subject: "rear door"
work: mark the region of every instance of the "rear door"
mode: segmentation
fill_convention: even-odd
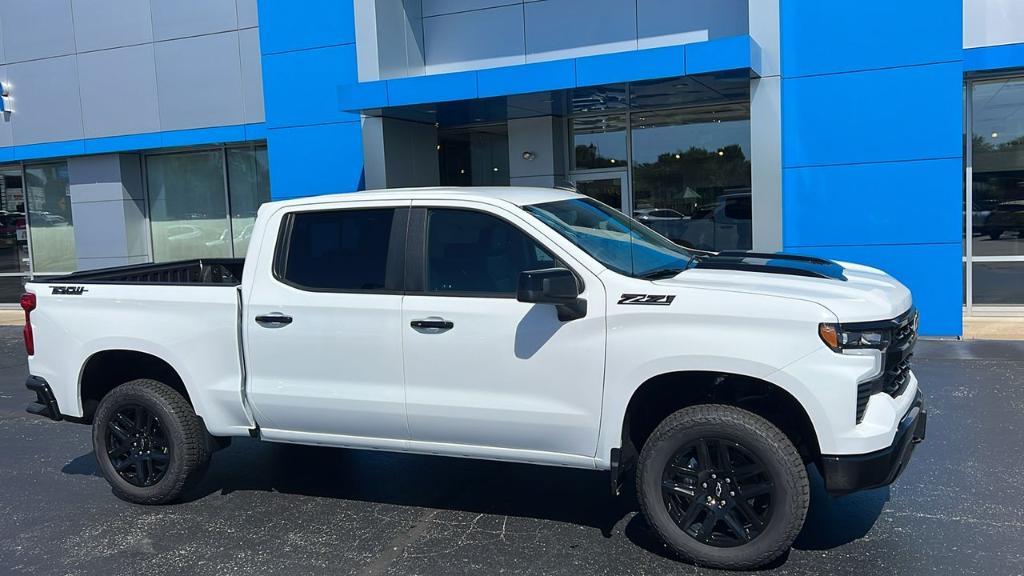
[[[476,203],[415,201],[410,223],[407,285],[402,324],[405,346],[407,409],[413,448],[444,453],[564,461],[561,455],[594,457],[599,427],[603,386],[605,335],[604,287],[598,279],[553,245],[529,233],[529,222],[510,212]],[[585,318],[560,322],[554,306],[518,302],[515,295],[520,271],[548,268],[565,266],[575,271],[585,287],[581,296],[589,301]],[[514,454],[508,451],[530,451],[532,455]]]
[[[244,311],[243,325],[247,335],[248,394],[264,436],[270,439],[309,441],[351,446],[404,447],[407,436],[402,357],[402,271],[408,202],[360,201],[339,203],[330,209],[302,210],[276,215],[280,225],[269,224],[264,246],[276,246],[271,257],[261,256]]]

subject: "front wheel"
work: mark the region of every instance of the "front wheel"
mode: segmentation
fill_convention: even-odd
[[[649,523],[669,548],[684,558],[703,566],[736,570],[757,568],[779,557],[789,549],[803,525],[809,502],[809,485],[805,467],[794,445],[777,427],[758,415],[735,407],[722,405],[701,405],[682,409],[667,417],[655,430],[644,444],[637,467],[637,483],[641,508]]]
[[[203,424],[186,399],[174,389],[156,380],[138,379],[118,386],[104,397],[97,408],[93,424],[93,444],[100,470],[118,497],[127,501],[140,504],[163,504],[175,501],[202,473],[210,459],[210,444]]]

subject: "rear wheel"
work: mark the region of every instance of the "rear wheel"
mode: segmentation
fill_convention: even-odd
[[[642,510],[653,529],[674,552],[699,565],[729,569],[749,569],[759,567],[781,556],[792,544],[803,525],[809,501],[809,487],[805,467],[795,447],[779,429],[760,416],[732,406],[704,405],[682,409],[666,418],[648,438],[640,455],[637,482]]]
[[[142,504],[161,504],[173,502],[201,475],[210,458],[210,446],[204,426],[184,397],[172,388],[156,380],[138,379],[118,386],[102,399],[95,414],[93,425],[93,443],[100,470],[118,497],[130,502]]]
[[[1002,230],[996,229],[993,229],[989,230],[988,235],[989,236],[991,240],[997,240],[1002,236],[1003,232]]]

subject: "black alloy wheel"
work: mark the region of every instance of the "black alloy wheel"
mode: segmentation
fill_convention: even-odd
[[[770,522],[773,509],[772,495],[774,486],[773,480],[766,466],[748,450],[736,442],[720,438],[699,438],[680,447],[667,463],[662,476],[662,492],[665,506],[671,518],[684,533],[705,545],[723,548],[743,545],[757,538]]]
[[[106,444],[106,452],[112,466],[119,476],[133,486],[148,487],[157,484],[166,474],[170,460],[170,446],[166,432],[158,416],[144,406],[137,404],[129,404],[118,408],[107,425]]]

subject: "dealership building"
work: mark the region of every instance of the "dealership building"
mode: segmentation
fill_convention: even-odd
[[[0,5],[0,302],[15,303],[24,280],[113,265],[244,255],[258,205],[268,200],[384,187],[506,185],[571,186],[633,215],[678,243],[702,249],[781,250],[869,264],[889,271],[913,290],[926,335],[961,335],[963,314],[1024,312],[1024,3],[1019,0],[135,0],[3,0]]]

